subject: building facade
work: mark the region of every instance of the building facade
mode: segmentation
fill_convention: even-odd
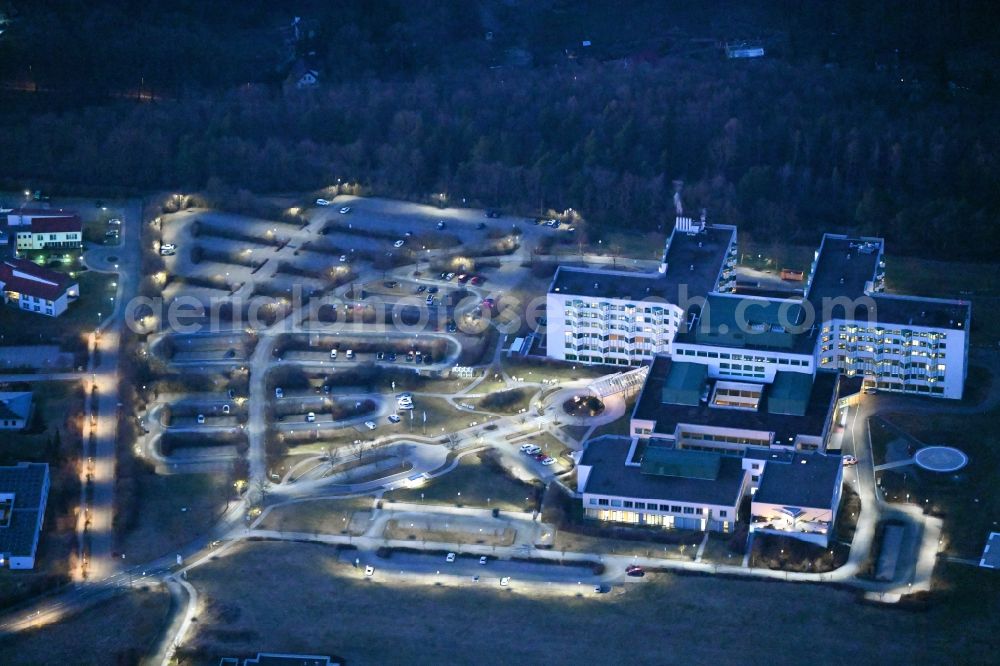
[[[32,262],[21,259],[9,259],[0,262],[0,291],[3,295],[4,302],[22,310],[52,317],[59,317],[79,295],[79,287],[68,275],[40,267]]]
[[[770,382],[782,371],[815,375],[819,368],[862,378],[876,389],[957,399],[962,396],[967,375],[971,306],[970,302],[884,294],[885,264],[883,239],[824,234],[801,293],[761,294],[739,289],[735,280],[736,228],[678,217],[656,274],[560,266],[547,293],[546,354],[554,359],[593,364],[634,365],[650,362],[657,354],[668,354],[677,360],[706,365],[710,378]]]

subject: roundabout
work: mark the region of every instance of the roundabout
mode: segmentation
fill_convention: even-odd
[[[949,473],[957,471],[965,467],[968,462],[968,456],[956,448],[945,446],[928,446],[918,450],[914,457],[914,461],[920,468],[937,473]]]

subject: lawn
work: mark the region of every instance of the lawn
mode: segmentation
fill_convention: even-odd
[[[90,333],[99,322],[98,315],[99,311],[105,317],[111,312],[112,304],[109,299],[115,295],[115,287],[110,286],[118,279],[115,274],[88,272],[78,273],[77,280],[81,296],[60,316],[55,318],[24,311],[8,306],[0,306],[0,329],[4,336],[3,343],[11,345],[62,342],[76,335]]]
[[[154,647],[157,639],[165,624],[170,603],[169,594],[163,590],[138,590],[130,593],[118,595],[61,622],[31,631],[0,638],[0,654],[4,655],[3,661],[6,666],[48,664],[138,664]]]
[[[204,532],[218,520],[226,505],[223,489],[224,477],[209,474],[158,475],[150,474],[143,477],[139,486],[139,497],[138,524],[126,534],[119,548],[130,562],[144,562],[170,553],[173,549],[189,542]]]
[[[199,616],[184,664],[216,664],[221,656],[256,653],[265,643],[269,651],[305,654],[335,654],[348,664],[503,664],[544,662],[554,664],[736,664],[854,663],[858,664],[993,663],[997,614],[1000,610],[1000,581],[989,572],[962,570],[945,600],[920,613],[857,603],[855,594],[821,586],[654,573],[622,592],[620,584],[609,594],[571,597],[450,582],[442,586],[369,580],[351,566],[337,561],[336,550],[318,545],[259,542],[245,545],[229,556],[191,571],[188,579],[198,590],[207,607]],[[738,618],[740,635],[772,638],[739,641],[720,638],[720,617]],[[259,581],[272,579],[276,570],[282,572],[281,585],[261,585]]]
[[[537,382],[543,379],[552,379],[562,382],[596,378],[609,374],[630,369],[616,366],[601,366],[587,365],[578,363],[528,359],[522,358],[503,358],[502,363],[503,369],[510,375],[524,378],[528,382]]]
[[[372,503],[372,497],[357,497],[340,499],[321,499],[280,505],[274,507],[257,527],[266,530],[334,534],[362,534],[366,528]]]
[[[24,431],[8,432],[3,433],[3,445],[0,449],[0,465],[12,465],[22,461],[33,462],[56,462],[53,452],[47,447],[52,442],[56,429],[61,430],[60,438],[66,436],[67,422],[77,427],[82,410],[82,396],[77,382],[33,382],[31,386],[34,396],[34,419]]]
[[[969,465],[955,475],[936,475],[918,470],[913,466],[880,472],[879,477],[887,496],[904,498],[909,494],[909,502],[923,504],[928,511],[943,516],[945,549],[948,554],[968,558],[978,558],[982,551],[988,532],[998,530],[994,521],[1000,513],[1000,494],[996,489],[996,480],[1000,475],[1000,433],[995,426],[1000,420],[1000,407],[988,412],[977,414],[952,414],[914,411],[896,414],[883,414],[886,420],[902,428],[910,435],[926,443],[940,443],[956,446],[969,456]]]
[[[502,510],[531,510],[536,508],[536,487],[514,479],[508,475],[485,454],[470,454],[463,457],[456,468],[442,476],[429,480],[426,485],[417,489],[398,489],[386,493],[383,499],[407,502],[419,502],[488,508],[498,508]]]

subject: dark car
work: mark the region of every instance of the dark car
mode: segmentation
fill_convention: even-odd
[[[380,361],[384,360],[385,356],[385,352],[380,351],[376,353],[376,360]]]
[[[493,210],[487,210],[485,214],[488,218],[498,218],[501,216],[500,215],[499,211]]]
[[[425,285],[419,285],[416,289],[416,293],[422,293],[427,290],[427,286]]]
[[[477,224],[477,229],[480,230],[485,230],[487,226],[485,223],[481,222]]]
[[[386,360],[390,362],[395,362],[397,358],[397,354],[394,352],[389,352],[386,356]]]
[[[432,364],[433,361],[431,356],[426,354],[423,358],[423,363],[426,365]]]
[[[640,566],[636,565],[629,565],[626,569],[626,575],[634,577],[644,577],[645,573],[644,569]]]
[[[437,286],[432,286],[427,289],[428,293],[429,293],[433,294],[438,293],[439,289]]]

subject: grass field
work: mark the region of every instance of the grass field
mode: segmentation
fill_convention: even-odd
[[[0,653],[5,666],[51,664],[137,664],[152,648],[165,623],[170,601],[166,591],[136,591],[115,597],[62,622],[29,632],[0,638]]]
[[[388,492],[383,496],[387,500],[392,500],[490,508],[499,508],[503,510],[530,510],[534,508],[535,488],[512,478],[490,464],[484,464],[476,453],[462,458],[457,467],[444,475],[433,479],[420,489],[401,489]]]
[[[995,521],[1000,513],[1000,493],[996,493],[996,480],[1000,474],[1000,436],[995,425],[1000,421],[1000,408],[978,414],[943,414],[916,412],[883,415],[885,419],[924,443],[941,443],[956,446],[969,456],[970,464],[956,475],[937,475],[916,471],[912,467],[900,468],[907,475],[891,470],[881,472],[879,477],[887,497],[905,497],[908,492],[911,502],[925,505],[929,510],[944,517],[945,548],[949,554],[969,558],[979,558],[989,532],[998,530]]]
[[[138,525],[129,531],[118,549],[126,554],[127,561],[142,562],[170,553],[173,548],[188,543],[217,521],[225,506],[222,485],[222,477],[209,474],[184,474],[180,475],[150,475],[143,477],[140,487],[140,497],[141,507],[138,513]]]
[[[316,500],[287,504],[274,507],[257,527],[261,529],[283,531],[334,534],[350,533],[355,535],[362,534],[367,526],[369,511],[372,506],[372,500],[369,496],[331,500]]]
[[[225,558],[192,571],[189,577],[209,608],[199,616],[188,664],[218,663],[219,656],[254,653],[264,643],[270,651],[336,655],[351,664],[503,664],[526,663],[569,664],[772,664],[833,663],[874,664],[993,663],[996,617],[1000,607],[1000,583],[992,573],[965,568],[955,576],[948,596],[924,613],[859,604],[852,593],[818,586],[649,573],[643,583],[607,594],[572,597],[501,591],[493,587],[462,587],[366,581],[354,567],[338,563],[333,549],[309,544],[254,543]],[[722,616],[738,622],[738,634],[761,640],[736,640],[719,635]],[[281,585],[260,585],[276,571],[283,572]]]

